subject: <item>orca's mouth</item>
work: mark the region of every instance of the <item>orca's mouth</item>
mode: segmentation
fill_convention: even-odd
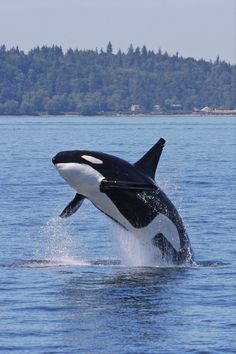
[[[59,153],[52,158],[52,162],[54,165],[55,166],[58,164],[63,162],[63,159],[60,153]]]
[[[55,166],[57,162],[56,163],[56,159],[55,155],[52,159],[52,162]]]

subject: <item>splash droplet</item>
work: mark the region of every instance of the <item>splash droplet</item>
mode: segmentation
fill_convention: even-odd
[[[40,241],[40,245],[36,251],[36,257],[41,259],[45,259],[55,261],[71,257],[71,251],[73,248],[73,243],[72,238],[69,231],[63,222],[63,220],[58,217],[50,218],[44,226],[42,226],[39,235]]]

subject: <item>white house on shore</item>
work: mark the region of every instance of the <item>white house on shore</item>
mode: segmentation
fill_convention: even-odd
[[[142,105],[136,104],[132,104],[130,108],[131,112],[138,112],[142,111],[143,108]]]

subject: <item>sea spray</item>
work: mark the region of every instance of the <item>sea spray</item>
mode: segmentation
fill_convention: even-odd
[[[180,209],[181,210],[183,203],[183,196],[181,192],[181,190],[179,186],[173,179],[174,178],[163,178],[165,179],[159,178],[158,180],[158,184],[163,191],[170,197],[179,213]]]
[[[74,249],[73,238],[69,230],[69,224],[65,225],[65,222],[61,218],[57,217],[53,217],[48,220],[45,225],[41,227],[39,234],[39,241],[35,252],[35,256],[39,259],[43,259],[48,260],[55,262],[69,263],[74,261]],[[80,256],[78,254],[80,250],[76,248],[76,257]]]
[[[152,244],[145,243],[135,235],[128,231],[123,228],[117,224],[113,223],[113,233],[118,255],[121,261],[121,264],[125,266],[137,267],[150,266],[162,266],[162,260],[157,260],[155,250]]]

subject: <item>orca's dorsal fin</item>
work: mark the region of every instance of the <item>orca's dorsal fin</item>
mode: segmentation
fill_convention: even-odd
[[[144,173],[146,174],[153,179],[155,178],[155,174],[158,163],[165,143],[165,141],[163,138],[160,138],[158,142],[139,160],[134,164],[135,166],[136,167]]]

